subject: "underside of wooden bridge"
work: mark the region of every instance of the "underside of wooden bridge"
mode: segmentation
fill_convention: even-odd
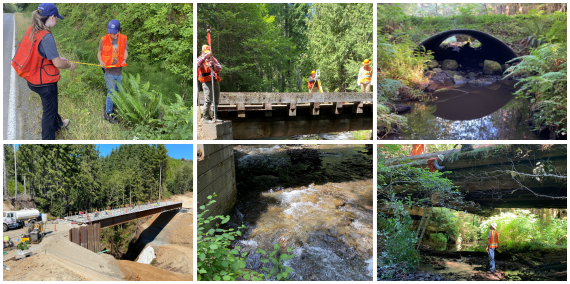
[[[220,119],[232,121],[233,139],[250,139],[337,132],[360,130],[371,130],[373,126],[373,94],[352,92],[340,93],[241,93],[221,92],[218,110]],[[204,96],[202,92],[198,96],[200,105],[204,104]]]
[[[392,167],[399,167],[403,164],[408,164],[419,167],[427,167],[427,160],[443,154],[445,160],[441,164],[445,167],[442,171],[450,171],[443,176],[452,181],[464,195],[466,201],[471,201],[482,208],[567,208],[567,148],[566,144],[550,145],[490,145],[462,153],[459,149],[406,157],[386,161]]]

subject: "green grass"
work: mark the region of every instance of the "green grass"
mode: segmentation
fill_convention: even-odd
[[[357,140],[372,140],[372,130],[360,130],[358,131],[352,131],[351,133],[353,137]]]

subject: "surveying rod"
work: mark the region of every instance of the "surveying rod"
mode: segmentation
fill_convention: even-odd
[[[210,25],[207,25],[207,36],[208,44],[210,47],[210,54],[211,52],[210,58],[208,63],[210,66],[211,72],[211,84],[212,100],[214,108],[213,122],[215,123],[217,118],[216,106],[215,101],[215,95],[214,84],[215,70],[213,65],[212,64],[213,59],[213,55],[210,35],[211,29]]]

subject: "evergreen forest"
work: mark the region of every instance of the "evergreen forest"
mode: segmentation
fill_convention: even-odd
[[[4,200],[14,201],[16,206],[32,206],[55,217],[64,217],[69,211],[74,212],[167,199],[174,194],[182,194],[192,190],[193,180],[193,160],[170,158],[165,145],[126,144],[114,149],[106,156],[101,156],[98,145],[88,144],[20,144],[15,152],[12,144],[5,144],[4,149]]]

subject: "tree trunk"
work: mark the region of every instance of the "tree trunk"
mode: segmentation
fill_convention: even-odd
[[[15,193],[14,197],[16,200],[17,194],[17,168],[16,153],[15,144],[14,146],[14,161],[15,177]]]
[[[6,166],[6,162],[5,151],[3,157],[3,161],[4,179],[4,196],[9,196],[8,194],[7,177]]]
[[[26,195],[27,194],[26,189],[26,175],[24,175],[24,195]]]
[[[162,161],[160,164],[160,168],[159,183],[159,201],[161,200],[162,184],[161,180],[162,172]]]

